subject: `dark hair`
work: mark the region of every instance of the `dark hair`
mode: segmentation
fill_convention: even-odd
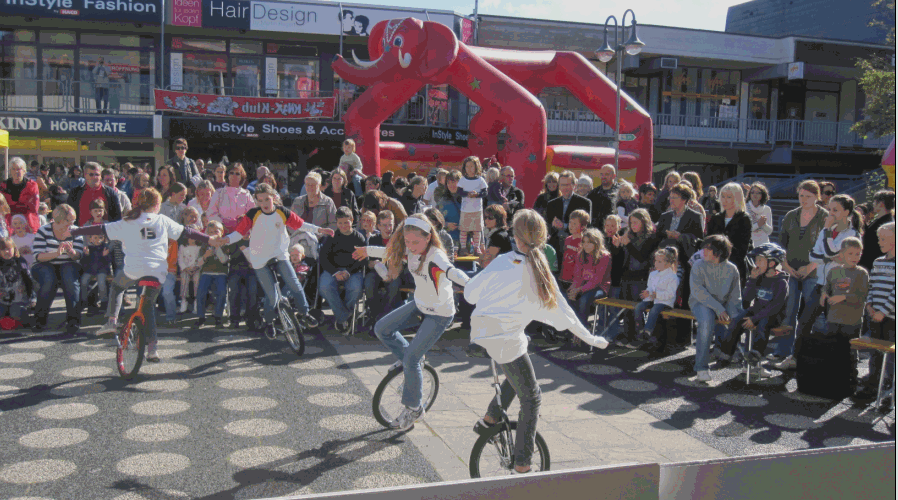
[[[695,171],[690,171],[682,174],[681,179],[689,181],[696,196],[697,196],[704,192],[703,187],[700,176]]]
[[[491,216],[495,219],[497,224],[497,228],[501,228],[503,229],[507,227],[507,214],[504,208],[501,205],[495,204],[487,207],[484,211],[484,217]]]
[[[797,186],[796,192],[803,190],[807,191],[815,195],[819,201],[821,189],[820,183],[819,185],[817,181],[810,179],[803,181]]]
[[[855,209],[855,200],[849,196],[844,194],[839,194],[834,196],[830,199],[830,203],[835,202],[839,203],[842,207],[842,208],[850,212],[850,222],[852,226],[859,234],[863,232],[863,223],[859,214]]]
[[[367,184],[367,183],[371,183],[375,185],[375,187],[379,188],[381,184],[381,178],[375,175],[371,175],[371,176],[366,177],[364,182]]]
[[[89,210],[97,209],[101,209],[106,210],[106,205],[104,200],[102,199],[97,198],[97,199],[92,200],[89,205]]]
[[[177,138],[174,142],[174,146],[178,147],[176,146],[182,145],[186,147],[188,146],[186,139],[182,138]]]
[[[873,203],[877,202],[882,203],[887,211],[891,211],[895,209],[896,203],[896,195],[895,191],[886,189],[876,192],[873,198]]]
[[[749,201],[751,196],[751,189],[758,189],[761,193],[761,197],[760,204],[764,205],[768,202],[769,198],[769,193],[764,183],[760,182],[756,182],[751,185],[748,193],[746,196],[746,201]]]
[[[342,206],[336,210],[336,220],[343,219],[349,218],[347,219],[353,220],[353,215],[351,211],[348,207]]]
[[[688,185],[681,183],[679,183],[669,190],[671,194],[676,194],[685,201],[688,202],[687,203],[695,198],[695,194],[692,188]]]
[[[405,177],[398,177],[394,182],[394,186],[397,192],[400,192],[407,187],[408,183]]]
[[[657,194],[658,190],[658,188],[651,182],[646,182],[639,187],[638,191],[641,195],[651,191]]]
[[[732,244],[726,236],[721,234],[715,234],[717,235],[712,235],[705,238],[701,248],[703,249],[708,248],[715,256],[719,258],[721,262],[728,260],[732,250]]]
[[[441,231],[445,225],[445,219],[443,215],[440,211],[435,208],[431,207],[426,209],[423,213],[431,222],[437,230],[437,231]]]
[[[827,188],[828,187],[832,188],[834,193],[837,191],[835,186],[832,182],[826,181],[819,181],[819,185],[821,192]]]

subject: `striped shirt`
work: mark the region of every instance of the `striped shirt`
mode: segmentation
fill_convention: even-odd
[[[894,320],[896,316],[896,260],[894,256],[890,258],[885,255],[875,260],[870,274],[869,285],[869,289],[867,300],[874,310],[882,312],[888,317]]]
[[[42,253],[55,253],[59,247],[61,241],[56,238],[53,231],[52,222],[38,228],[33,244],[33,252],[36,256]],[[71,236],[64,241],[73,242],[73,248],[79,255],[83,254],[84,246],[84,241],[83,237],[79,236],[73,239]],[[44,261],[44,263],[55,264],[60,264],[72,262],[72,258],[66,253],[62,254],[49,261]],[[74,225],[69,229],[75,229]]]

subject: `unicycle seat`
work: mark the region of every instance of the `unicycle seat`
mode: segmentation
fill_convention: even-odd
[[[137,284],[141,287],[158,288],[163,287],[158,278],[151,276],[146,276],[139,279]]]

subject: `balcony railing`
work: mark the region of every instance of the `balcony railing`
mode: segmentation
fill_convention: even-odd
[[[57,79],[47,80],[0,79],[0,110],[16,112],[98,113],[105,110],[110,114],[150,114],[154,113],[153,96],[153,85],[115,81],[104,84]]]

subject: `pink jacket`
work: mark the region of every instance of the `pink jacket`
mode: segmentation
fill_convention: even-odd
[[[577,255],[572,286],[577,288],[582,291],[586,291],[594,289],[598,287],[602,289],[606,295],[610,293],[611,281],[610,273],[611,269],[611,255],[607,253],[596,262],[592,262],[592,257],[587,257],[588,262],[584,262],[580,255]]]
[[[217,190],[213,193],[208,210],[206,214],[209,220],[215,220],[221,222],[225,226],[226,234],[232,231],[236,226],[237,220],[244,215],[252,208],[256,206],[255,202],[251,193],[243,188],[224,187]]]

